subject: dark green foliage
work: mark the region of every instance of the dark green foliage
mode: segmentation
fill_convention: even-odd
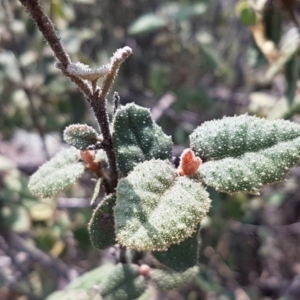
[[[92,218],[89,224],[89,229],[91,241],[94,247],[101,249],[104,249],[116,243],[115,238],[115,233],[113,211],[113,206],[115,205],[116,199],[115,193],[106,197],[99,205],[94,211]]]
[[[159,126],[155,124],[151,118],[149,110],[133,104],[128,104],[117,111],[114,119],[113,128],[113,138],[115,150],[117,158],[118,166],[123,175],[126,176],[137,164],[146,160],[155,159],[171,159],[172,149],[172,144],[171,137],[165,135]]]
[[[246,26],[254,26],[257,20],[255,11],[251,5],[247,0],[240,0],[237,5],[236,8],[236,12],[240,19],[242,23]]]
[[[173,270],[178,272],[182,272],[194,266],[198,263],[198,257],[199,239],[198,234],[200,233],[196,231],[193,235],[185,240],[181,243],[177,245],[171,245],[167,251],[159,252],[157,251],[151,253],[160,263]]]

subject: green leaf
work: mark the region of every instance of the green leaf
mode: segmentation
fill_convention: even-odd
[[[135,265],[125,265],[119,264],[115,265],[107,264],[88,272],[76,279],[61,292],[57,292],[49,296],[46,300],[58,300],[62,299],[83,300],[97,299],[110,300],[130,300],[138,298],[146,289],[146,283],[144,277],[139,274],[139,266]],[[103,298],[95,298],[97,295]],[[71,298],[72,295],[75,298]]]
[[[256,15],[255,11],[252,7],[251,4],[249,4],[247,0],[242,0],[238,2],[236,6],[236,12],[240,19],[242,23],[246,26],[252,26],[256,24]]]
[[[29,188],[32,193],[37,196],[45,198],[52,196],[63,190],[77,181],[84,171],[84,165],[79,160],[79,151],[73,148],[69,148],[61,151],[54,157],[48,162],[39,168],[39,170],[32,175],[29,182]]]
[[[173,270],[178,272],[182,272],[194,266],[198,263],[198,249],[199,245],[198,232],[196,231],[193,235],[185,240],[181,243],[177,245],[171,245],[167,251],[161,252],[152,252],[152,254],[160,263]]]
[[[123,175],[125,176],[139,163],[153,158],[160,159],[171,159],[172,151],[172,144],[171,137],[165,135],[161,129],[151,118],[149,110],[133,104],[127,104],[127,105],[118,110],[115,116],[113,127],[113,139],[117,160],[118,166]]]
[[[199,272],[199,267],[195,267],[191,268],[182,273],[180,273],[172,271],[156,269],[151,269],[150,272],[150,277],[154,283],[156,287],[160,290],[165,291],[173,289],[177,289],[195,280],[196,279]]]
[[[160,29],[165,27],[167,25],[167,21],[162,17],[158,15],[153,13],[149,13],[141,16],[130,25],[128,29],[129,34],[135,35],[136,34],[142,34],[156,31]]]
[[[215,160],[227,157],[237,157],[248,152],[255,152],[269,148],[283,142],[291,141],[299,137],[300,137],[300,125],[284,120],[269,120],[246,115],[236,116],[238,117],[224,117],[223,119],[210,121],[204,123],[195,130],[190,136],[190,144],[192,149],[201,159],[208,160]]]
[[[191,147],[202,160],[213,160],[202,164],[199,170],[200,175],[205,184],[213,187],[219,191],[230,193],[244,191],[257,194],[263,185],[282,180],[286,177],[288,170],[299,161],[300,155],[300,125],[282,120],[268,120],[257,118],[252,116],[242,115],[243,116],[224,118],[221,120],[206,122],[195,130],[190,137]]]
[[[117,203],[114,209],[115,213],[116,231],[117,239],[121,244],[137,250],[156,251],[166,250],[171,244],[180,243],[193,234],[196,228],[208,211],[210,206],[210,200],[207,193],[202,185],[184,176],[177,176],[176,171],[171,164],[166,161],[158,160],[150,160],[137,165],[127,178],[121,179],[117,187]]]
[[[171,18],[172,19],[176,21],[185,21],[190,19],[204,14],[207,10],[207,5],[204,3],[199,3],[192,5],[184,6],[177,11],[177,12],[170,16]]]
[[[116,243],[115,240],[114,215],[113,217],[113,207],[116,201],[116,194],[111,194],[104,199],[94,211],[91,221],[89,225],[89,229],[91,241],[94,247],[101,249],[105,249],[110,246]]]
[[[96,144],[98,140],[98,136],[96,131],[91,127],[85,124],[73,124],[69,126],[64,130],[64,140],[70,145],[80,150],[86,150],[89,146],[94,145]]]

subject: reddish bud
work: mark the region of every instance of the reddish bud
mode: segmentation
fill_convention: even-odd
[[[181,155],[180,160],[180,164],[177,170],[178,175],[182,176],[187,175],[192,175],[196,174],[202,162],[202,161],[199,157],[195,156],[194,152],[190,149],[185,149]]]
[[[150,267],[148,265],[144,264],[140,266],[139,270],[139,274],[145,277],[148,276],[149,276],[150,271]]]
[[[82,160],[87,164],[88,169],[95,172],[97,171],[99,167],[98,163],[94,161],[95,157],[95,151],[93,150],[83,150],[79,152]]]

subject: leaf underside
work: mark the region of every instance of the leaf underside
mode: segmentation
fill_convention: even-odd
[[[116,233],[118,242],[130,248],[142,251],[155,251],[166,250],[170,245],[180,243],[193,234],[196,228],[208,211],[210,206],[210,200],[206,191],[201,183],[192,180],[184,176],[177,176],[176,171],[169,162],[160,160],[151,160],[140,164],[125,178],[120,180],[117,189],[117,203],[114,209],[116,226]]]
[[[149,110],[138,106],[134,104],[128,104],[117,111],[113,125],[113,140],[119,169],[125,177],[138,163],[152,159],[171,159],[172,151],[172,144],[171,137],[165,135],[161,129],[151,118]]]
[[[64,140],[70,145],[71,145],[80,150],[84,150],[88,149],[89,146],[94,145],[97,141],[97,132],[91,127],[85,124],[72,124],[67,127],[64,131]]]
[[[115,231],[113,211],[113,206],[115,205],[116,197],[115,195],[109,195],[104,199],[94,211],[93,215],[89,224],[89,230],[91,241],[94,247],[101,249],[105,249],[110,246],[115,244]]]
[[[79,162],[79,152],[74,148],[69,148],[59,152],[49,161],[40,167],[31,177],[28,185],[31,192],[35,195],[43,198],[50,197],[58,193],[76,182],[78,178],[82,175],[85,169],[83,163]]]
[[[257,118],[252,116],[242,115],[243,116],[225,118],[221,120],[205,122],[202,126],[198,127],[190,137],[191,146],[198,156],[206,161],[199,169],[200,176],[206,185],[211,186],[220,191],[229,193],[240,192],[246,192],[257,194],[264,185],[283,180],[286,176],[290,168],[298,162],[300,157],[300,125],[288,121],[278,120],[268,120]]]

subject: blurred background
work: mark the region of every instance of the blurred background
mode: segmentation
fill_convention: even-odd
[[[122,65],[113,90],[119,92],[122,105],[133,101],[152,110],[153,117],[166,133],[173,136],[174,156],[178,156],[188,145],[188,135],[204,121],[244,113],[253,114],[270,119],[282,118],[300,122],[300,73],[299,40],[300,1],[235,0],[179,0],[174,2],[158,0],[42,0],[41,4],[54,23],[59,35],[73,62],[79,61],[94,67],[106,64],[116,49],[128,45],[135,53]],[[94,184],[87,175],[71,188],[52,199],[36,199],[27,189],[28,178],[44,162],[65,146],[62,140],[62,133],[66,125],[83,122],[97,127],[93,114],[80,92],[55,67],[52,52],[18,0],[0,0],[0,300],[42,300],[51,292],[64,286],[75,277],[99,265],[112,255],[111,250],[102,252],[91,246],[87,228],[93,209],[90,204]],[[221,194],[209,189],[213,201],[211,210],[202,227],[201,272],[197,281],[178,291],[161,294],[159,299],[204,299],[237,300],[300,299],[300,167],[295,167],[285,182],[265,187],[259,196]],[[112,92],[109,99],[109,110],[112,111]]]

